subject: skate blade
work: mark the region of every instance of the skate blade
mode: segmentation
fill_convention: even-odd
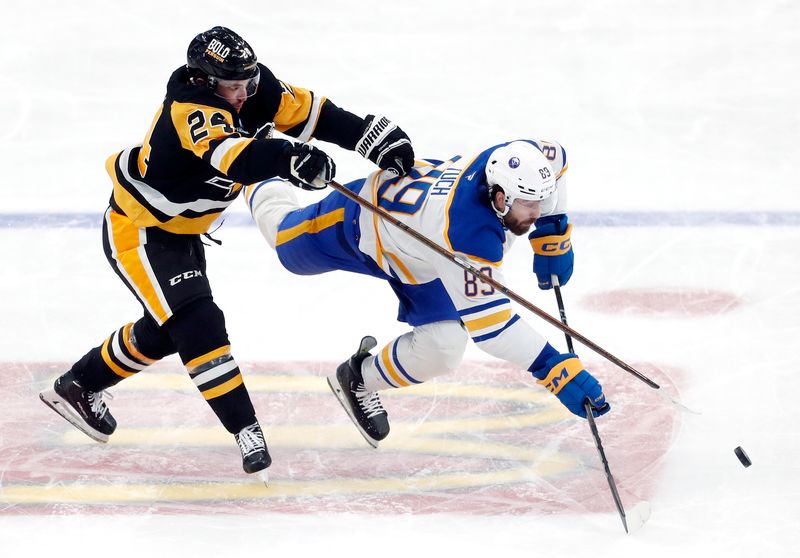
[[[80,431],[87,435],[91,439],[101,443],[108,443],[108,436],[88,428],[76,415],[69,404],[64,401],[54,390],[47,390],[39,394],[40,400],[46,405],[54,411]]]
[[[630,510],[626,510],[625,514],[627,522],[628,532],[630,535],[641,529],[649,518],[651,513],[651,507],[648,501],[643,501],[638,503],[632,508]]]
[[[349,405],[342,389],[335,375],[327,376],[327,382],[331,390],[334,394],[344,410],[363,438],[367,441],[370,446],[377,449],[379,445],[379,441],[373,439],[362,429],[355,417]]]
[[[257,474],[258,476],[265,486],[265,487],[269,488],[269,478],[268,469],[262,469],[264,470],[258,472]]]

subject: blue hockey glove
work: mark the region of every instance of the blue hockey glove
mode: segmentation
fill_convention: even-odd
[[[532,374],[537,378],[537,382],[553,393],[570,412],[582,418],[587,418],[584,402],[588,399],[593,407],[592,412],[595,417],[601,416],[610,410],[610,404],[606,402],[601,385],[584,367],[576,355],[571,353],[559,354],[553,350],[553,354],[540,366],[532,370]]]
[[[556,275],[561,286],[566,285],[573,273],[574,255],[570,238],[573,226],[569,222],[566,214],[543,217],[537,220],[535,224],[535,230],[528,236],[534,251],[533,269],[536,274],[539,288],[545,290],[553,288],[551,276]]]

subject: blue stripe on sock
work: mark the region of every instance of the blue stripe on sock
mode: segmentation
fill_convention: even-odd
[[[397,388],[398,386],[391,382],[387,376],[383,371],[380,366],[379,361],[379,357],[375,356],[375,365],[381,376],[386,383],[392,387]]]
[[[394,363],[397,367],[400,372],[411,382],[415,384],[419,384],[423,382],[416,380],[409,375],[404,369],[400,363],[397,354],[397,346],[399,339],[396,339],[393,345],[392,350],[392,356]]]

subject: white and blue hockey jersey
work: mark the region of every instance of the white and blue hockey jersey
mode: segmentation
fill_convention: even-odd
[[[388,280],[400,300],[400,319],[416,326],[443,320],[461,320],[474,342],[489,354],[528,368],[547,341],[517,315],[508,298],[391,224],[335,191],[318,203],[292,212],[281,223],[277,233],[276,250],[283,265],[295,274],[315,274],[338,269],[368,274]],[[383,171],[376,171],[364,179],[348,183],[347,187],[446,249],[462,257],[503,284],[502,262],[513,236],[507,232],[489,205],[485,169],[490,154],[498,145],[471,157],[454,157],[446,161],[418,160],[407,177],[398,177]],[[556,193],[542,203],[542,216],[566,212],[565,172],[567,168],[566,154],[558,143],[527,139],[541,150],[550,162],[557,181]],[[249,203],[260,184],[245,193]]]

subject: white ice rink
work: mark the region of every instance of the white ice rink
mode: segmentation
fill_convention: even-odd
[[[0,247],[2,302],[0,400],[0,556],[237,556],[240,551],[268,556],[538,556],[795,556],[800,545],[800,358],[795,344],[800,333],[800,198],[796,164],[800,158],[800,4],[788,1],[472,1],[208,2],[3,2],[0,79]],[[103,164],[109,154],[142,139],[193,34],[220,23],[240,32],[279,78],[322,94],[356,114],[386,113],[410,134],[418,156],[439,157],[470,153],[510,138],[537,137],[557,140],[567,148],[576,273],[564,292],[570,324],[618,356],[643,368],[700,415],[675,413],[641,383],[582,347],[577,350],[605,386],[614,411],[597,422],[626,506],[648,499],[653,514],[641,531],[624,535],[586,425],[568,417],[523,373],[498,365],[470,346],[462,370],[413,392],[383,398],[396,427],[385,448],[368,451],[324,386],[324,374],[353,351],[361,335],[371,333],[384,343],[404,331],[391,290],[378,280],[341,273],[301,279],[284,272],[237,202],[207,253],[215,299],[224,310],[235,356],[241,361],[274,457],[271,494],[241,473],[236,449],[172,358],[149,375],[120,383],[110,404],[121,426],[107,446],[91,445],[39,402],[36,394],[66,367],[141,310],[102,257],[99,222],[111,189]],[[553,314],[553,294],[537,290],[526,243],[519,242],[505,263],[509,286]],[[341,183],[368,174],[371,164],[334,146],[319,144],[335,157]],[[564,345],[561,333],[520,309],[558,348]],[[745,470],[732,453],[741,444],[754,462]],[[300,193],[309,204],[320,196]]]

